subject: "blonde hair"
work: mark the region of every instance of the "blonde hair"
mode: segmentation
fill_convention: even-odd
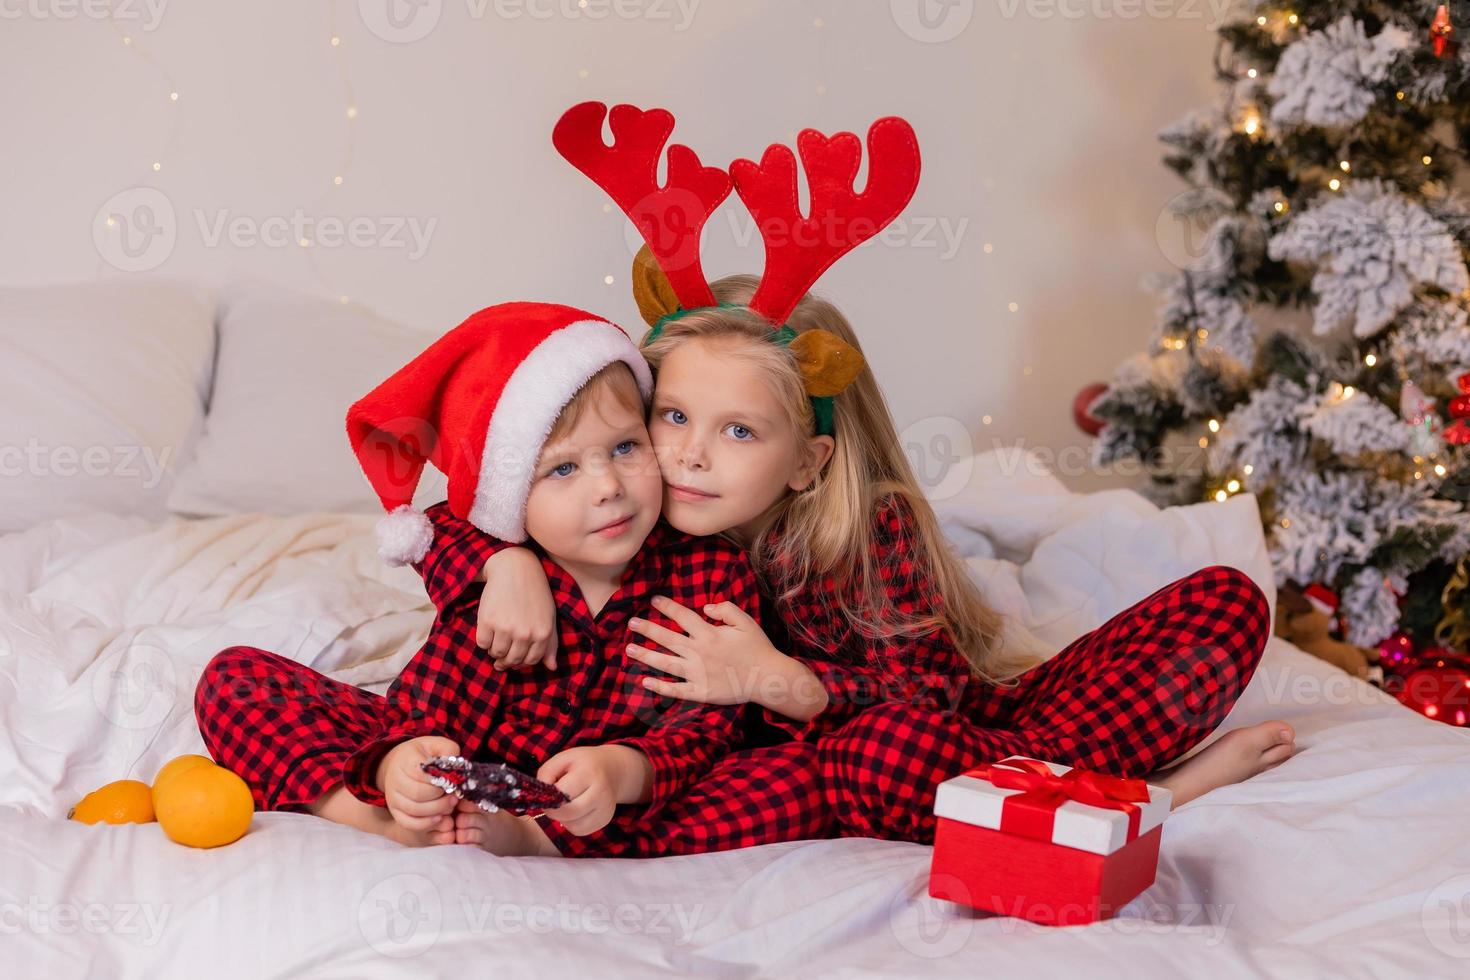
[[[941,629],[980,681],[1005,685],[1038,661],[1002,650],[1003,617],[988,605],[949,546],[905,456],[883,394],[870,367],[865,365],[854,382],[834,398],[834,453],[810,489],[787,494],[776,506],[772,520],[746,548],[758,576],[783,610],[817,577],[832,573],[838,586],[832,599],[853,629],[870,638],[917,637]],[[815,433],[815,416],[790,348],[769,342],[770,324],[744,307],[759,284],[755,276],[735,274],[710,284],[717,300],[726,306],[694,310],[666,323],[660,335],[643,349],[654,371],[673,348],[692,339],[713,343],[724,354],[755,367],[776,393],[796,432],[810,439]],[[913,573],[934,583],[937,607],[904,614],[889,601],[874,553],[873,515],[877,503],[892,493],[906,503],[914,518],[914,553],[922,566]],[[786,321],[795,332],[824,328],[861,351],[856,335],[842,314],[830,303],[808,293]],[[804,624],[787,620],[788,628],[814,645],[821,645]]]
[[[589,406],[595,403],[594,396],[603,391],[610,391],[619,404],[640,417],[645,414],[645,406],[636,379],[628,365],[621,361],[614,361],[599,370],[578,389],[557,417],[543,444],[549,444],[563,437],[574,428]]]

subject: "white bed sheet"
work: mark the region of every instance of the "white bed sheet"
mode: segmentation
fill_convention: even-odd
[[[542,975],[547,976],[1119,976],[1470,976],[1470,733],[1427,720],[1277,639],[1222,731],[1275,716],[1297,728],[1299,753],[1277,769],[1179,808],[1167,821],[1157,882],[1112,922],[1058,930],[976,913],[926,897],[928,846],[862,839],[801,842],[705,855],[641,861],[497,858],[468,848],[409,849],[304,815],[264,813],[235,845],[202,852],[169,843],[157,825],[85,827],[62,818],[83,792],[119,777],[149,780],[167,758],[201,750],[190,698],[200,668],[216,650],[239,642],[274,650],[379,691],[419,646],[432,614],[412,570],[385,568],[373,553],[370,516],[314,514],[160,521],[102,515],[51,522],[0,540],[0,946],[19,975],[139,977],[207,970],[210,976]],[[1054,649],[1180,573],[1216,560],[1244,567],[1274,596],[1252,499],[1160,512],[1132,493],[1070,494],[1051,478],[992,453],[975,461],[969,490],[935,502],[993,602],[1013,615],[1016,640]]]

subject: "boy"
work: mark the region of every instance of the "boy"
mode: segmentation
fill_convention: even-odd
[[[498,854],[593,856],[684,853],[822,835],[824,823],[814,755],[800,742],[728,755],[740,739],[738,706],[711,706],[654,695],[640,681],[653,672],[623,654],[631,616],[657,619],[647,600],[665,594],[691,609],[728,600],[757,618],[759,603],[753,574],[740,551],[719,539],[690,537],[659,520],[662,484],[643,420],[652,377],[636,347],[617,326],[567,307],[514,302],[480,311],[351,407],[347,426],[357,457],[390,514],[379,525],[380,553],[392,563],[413,563],[439,613],[429,639],[382,699],[265,651],[233,646],[212,659],[196,691],[196,714],[213,755],[247,781],[261,809],[303,810],[411,844],[472,843]],[[475,644],[478,574],[493,550],[529,537],[558,598],[561,656],[538,670],[503,671]],[[418,767],[425,758],[454,754],[505,762],[556,784],[571,800],[537,819],[482,811],[439,790]],[[419,515],[408,505],[425,461],[449,474],[449,500]],[[261,710],[261,691],[271,691],[270,711]]]

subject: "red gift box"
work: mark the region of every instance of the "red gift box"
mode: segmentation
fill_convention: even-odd
[[[1172,791],[1137,779],[1124,779],[1017,756],[971,770],[940,784],[936,798],[937,829],[930,874],[929,895],[979,909],[1051,925],[1078,925],[1109,918],[1154,882],[1162,827],[1172,803]]]

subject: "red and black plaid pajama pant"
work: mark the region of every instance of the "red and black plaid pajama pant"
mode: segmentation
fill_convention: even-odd
[[[308,804],[342,782],[342,765],[355,750],[375,735],[384,704],[382,696],[333,679],[297,661],[246,645],[224,649],[208,663],[197,685],[194,702],[197,721],[211,757],[246,781],[258,809],[309,812]],[[623,805],[604,829],[579,838],[546,816],[537,822],[565,857],[646,857],[714,851],[774,842],[831,836],[830,813],[821,793],[815,744],[793,742],[729,753],[679,798],[670,800],[649,820],[644,804]]]
[[[902,702],[871,705],[838,730],[817,739],[825,794],[836,823],[836,836],[864,836],[932,843],[936,822],[933,807],[938,784],[980,764],[1018,754],[1115,775],[1141,778],[1179,757],[1218,727],[1255,672],[1271,631],[1268,603],[1261,589],[1238,568],[1213,564],[1168,584],[1079,638],[1053,657],[1020,676],[1016,688],[991,687],[962,711],[931,710]]]

